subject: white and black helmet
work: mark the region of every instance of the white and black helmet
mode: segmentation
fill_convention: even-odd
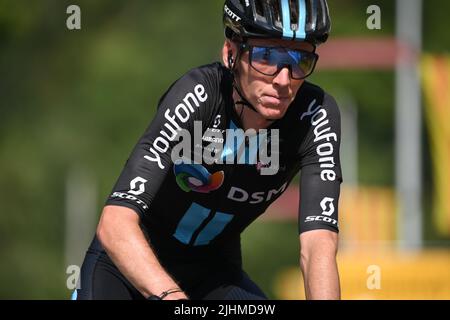
[[[225,34],[227,38],[231,39],[237,36],[242,39],[251,38],[277,38],[295,41],[306,41],[316,46],[325,42],[328,38],[331,27],[329,12],[326,0],[226,0],[224,7],[224,20]]]

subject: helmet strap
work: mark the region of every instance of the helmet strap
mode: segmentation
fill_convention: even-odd
[[[253,111],[258,113],[258,112],[254,107],[243,95],[237,85],[236,80],[234,80],[233,86],[236,91],[238,94],[241,100],[240,100],[234,103],[237,105],[242,105],[247,107],[253,110]]]
[[[233,88],[235,89],[239,96],[241,100],[240,100],[234,103],[237,105],[242,105],[247,107],[258,113],[258,112],[250,102],[245,98],[240,89],[237,81],[236,80],[237,71],[236,66],[237,63],[241,57],[242,51],[241,46],[239,46],[235,60],[234,60],[231,52],[229,53],[228,60],[229,68],[233,76]]]

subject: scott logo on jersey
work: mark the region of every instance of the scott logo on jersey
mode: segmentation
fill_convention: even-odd
[[[130,190],[127,192],[136,196],[143,194],[145,191],[145,184],[147,181],[147,180],[141,177],[137,177],[131,181],[130,184]]]
[[[319,221],[328,223],[334,225],[338,226],[338,221],[335,219],[331,218],[331,217],[335,211],[334,200],[334,198],[326,197],[324,197],[320,203],[320,208],[321,206],[322,211],[321,215],[314,216],[310,216],[306,217],[305,222],[310,222]]]

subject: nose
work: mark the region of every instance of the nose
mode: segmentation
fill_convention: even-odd
[[[290,85],[290,80],[291,82],[290,75],[290,71],[288,67],[283,67],[273,80],[273,84],[281,87],[285,87]]]

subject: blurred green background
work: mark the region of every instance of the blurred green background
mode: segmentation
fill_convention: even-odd
[[[66,180],[71,170],[83,170],[91,173],[97,185],[97,210],[98,214],[132,148],[153,117],[159,98],[171,83],[191,68],[218,60],[223,41],[222,16],[223,0],[167,1],[128,0],[64,1],[60,0],[0,0],[0,285],[0,299],[67,299],[71,293],[66,287],[67,276],[64,253],[66,196]],[[358,183],[392,187],[394,183],[394,71],[321,71],[310,79],[335,95],[349,94],[358,102]],[[248,271],[272,298],[276,298],[273,287],[274,275],[284,266],[298,264],[298,239],[296,221],[271,222],[261,221],[251,226],[243,236],[244,262]],[[333,23],[332,37],[351,36],[379,37],[393,35],[395,30],[395,1],[329,0]],[[442,0],[426,0],[424,4],[424,52],[449,53],[448,16],[450,2]],[[427,222],[430,214],[431,175],[429,149],[424,149],[425,241],[446,243]],[[69,31],[66,27],[66,9],[71,3],[80,6],[82,14],[82,30]],[[376,3],[382,8],[382,30],[366,29],[366,7]],[[426,129],[422,135],[427,142]]]

